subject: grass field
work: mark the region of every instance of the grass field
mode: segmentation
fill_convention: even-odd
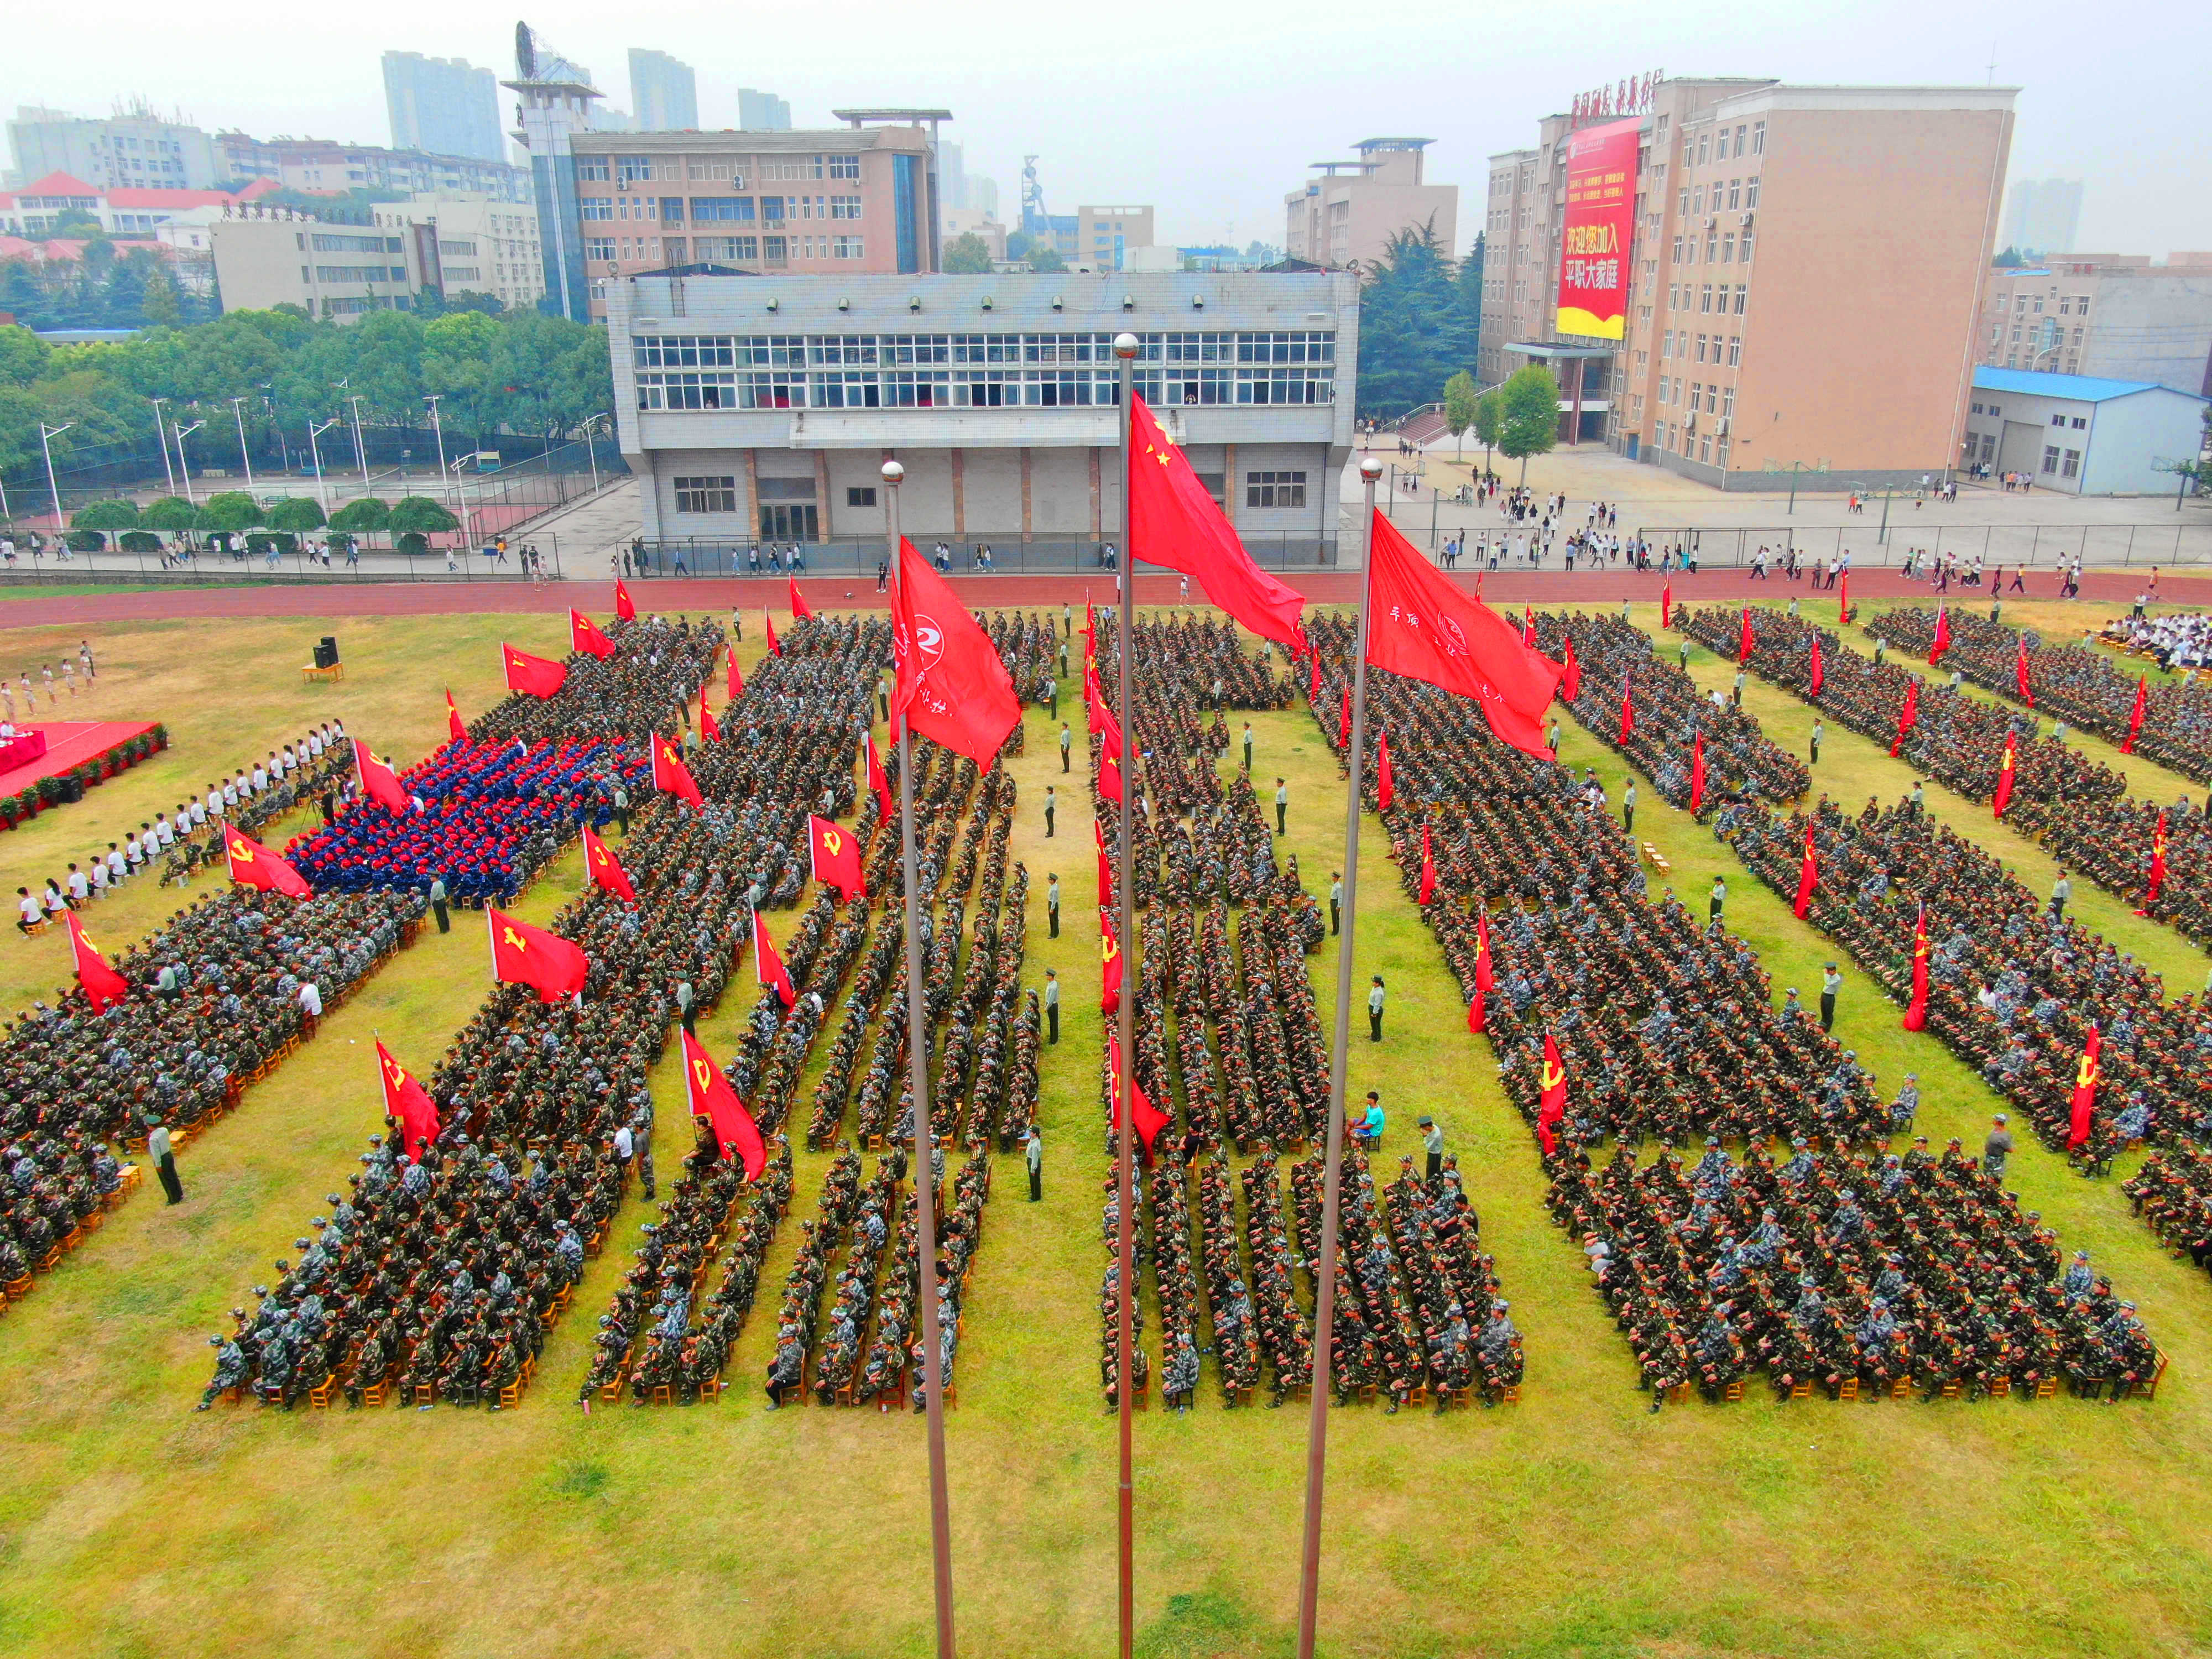
[[[367,1048],[374,1030],[421,1072],[483,996],[483,941],[465,923],[402,954],[182,1161],[189,1201],[172,1211],[143,1190],[0,1324],[0,1652],[49,1655],[878,1655],[927,1652],[931,1641],[925,1465],[919,1421],[866,1412],[762,1409],[772,1304],[755,1310],[720,1402],[687,1409],[575,1408],[590,1329],[649,1211],[633,1195],[518,1413],[192,1413],[216,1330],[338,1183],[380,1116]],[[1544,1211],[1533,1148],[1371,824],[1363,841],[1358,982],[1382,970],[1392,988],[1387,1041],[1352,1054],[1350,1089],[1381,1088],[1392,1116],[1384,1162],[1413,1147],[1418,1111],[1442,1119],[1527,1340],[1528,1382],[1520,1407],[1437,1418],[1360,1407],[1333,1413],[1323,1644],[1334,1655],[2151,1655],[2212,1648],[2212,1285],[2156,1249],[2112,1183],[2085,1182],[2031,1141],[2014,1158],[2012,1185],[2134,1297],[2174,1365],[2155,1403],[1773,1404],[1648,1412],[1625,1346]],[[1062,1656],[1109,1651],[1114,1634],[1114,1441],[1097,1387],[1100,1124],[1089,828],[1073,796],[1048,844],[1037,805],[1058,764],[1043,712],[1032,711],[1015,847],[1033,879],[1027,981],[1055,966],[1067,987],[1065,1040],[1045,1058],[1046,1202],[1031,1207],[1009,1158],[988,1212],[948,1428],[961,1644],[970,1653]],[[100,637],[100,715],[168,720],[173,750],[0,842],[12,887],[327,714],[404,759],[442,736],[444,685],[471,711],[497,695],[496,641],[557,651],[557,617],[116,627]],[[1139,1417],[1137,1501],[1139,1651],[1160,1656],[1280,1653],[1292,1629],[1304,1413],[1220,1410],[1211,1373],[1193,1415]],[[1645,791],[1637,827],[1668,855],[1686,895],[1729,875],[1729,919],[1783,985],[1810,986],[1833,951],[1702,830]],[[1930,1037],[1911,1035],[1847,959],[1838,1030],[1889,1091],[1905,1068],[1921,1073],[1928,1133],[1977,1136],[1996,1102]],[[1291,850],[1316,889],[1340,852],[1341,783],[1309,717],[1256,715],[1259,772],[1290,778]],[[2076,907],[2186,989],[2203,981],[2205,955],[2083,884]],[[1850,803],[1910,787],[1881,748],[1832,726],[1815,784]],[[9,1009],[66,975],[55,941],[7,939],[0,981]],[[2047,887],[2042,853],[1932,786],[1929,801]],[[147,885],[107,902],[94,929],[118,946],[179,902]],[[297,665],[324,631],[338,633],[349,670],[341,686],[301,686]],[[1754,679],[1747,701],[1778,738],[1800,740],[1809,713]],[[1568,721],[1564,760],[1596,764],[1617,797],[1620,760]],[[578,885],[573,854],[520,907],[542,919]],[[1046,939],[1041,881],[1056,867],[1067,887],[1063,937]],[[748,994],[701,1024],[711,1048],[726,1053]],[[809,1214],[824,1158],[802,1154],[795,1215]],[[769,1258],[764,1301],[792,1259],[795,1220]],[[8,639],[33,661],[59,638],[21,629]],[[1333,950],[1312,959],[1324,1011],[1334,989]],[[655,1079],[667,1141],[681,1079]]]

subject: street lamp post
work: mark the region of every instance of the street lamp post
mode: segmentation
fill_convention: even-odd
[[[176,493],[176,480],[174,471],[171,465],[167,429],[161,407],[169,399],[156,397],[149,398],[155,417],[157,440],[161,447],[168,493],[173,495]]]
[[[205,424],[204,419],[194,422],[190,427],[179,426],[175,431],[179,471],[185,498],[190,503],[197,505],[196,499],[192,495],[184,445],[184,439],[191,433],[202,428]]]
[[[319,502],[326,520],[329,513],[329,501],[319,457],[319,438],[320,432],[342,424],[340,418],[336,416],[319,424],[310,422],[309,434],[312,461],[317,484]]]
[[[232,400],[241,452],[241,459],[249,495],[255,487],[252,471],[250,456],[242,416],[242,397],[234,397]]]
[[[595,495],[599,488],[599,476],[596,463],[596,449],[592,435],[594,426],[604,420],[609,422],[611,431],[611,416],[603,412],[587,418],[581,427],[591,465],[592,477],[592,490]]]
[[[370,491],[370,481],[362,440],[358,411],[360,395],[351,395],[345,400],[351,409],[353,434],[356,449],[356,458],[361,470],[364,495]]]
[[[43,453],[49,482],[50,494],[56,521],[57,536],[65,537],[63,515],[51,453],[50,438],[71,428],[75,422],[50,428],[41,421],[39,424]]]

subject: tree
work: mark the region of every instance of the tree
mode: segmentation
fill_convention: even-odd
[[[1502,389],[1494,387],[1479,396],[1471,422],[1477,438],[1486,447],[1485,472],[1492,471],[1491,457],[1502,434],[1504,410],[1504,402]]]
[[[173,276],[167,270],[156,268],[145,277],[142,310],[146,322],[155,326],[178,327],[184,322],[183,295]]]
[[[53,349],[28,327],[17,325],[0,325],[0,385],[22,386],[30,385],[44,376]]]
[[[1538,364],[1531,364],[1516,372],[1502,386],[1502,416],[1498,448],[1510,458],[1522,460],[1520,483],[1526,485],[1526,461],[1529,456],[1548,453],[1557,443],[1559,395],[1558,382],[1550,370]]]
[[[1067,268],[1066,261],[1054,246],[1041,241],[1033,241],[1030,246],[1028,262],[1033,272],[1042,273],[1064,272]]]
[[[1364,271],[1357,404],[1362,413],[1389,417],[1437,398],[1452,373],[1472,366],[1476,327],[1463,315],[1451,261],[1437,236],[1432,221],[1423,226],[1405,228],[1394,234],[1382,256]]]
[[[73,514],[70,520],[71,528],[102,532],[114,532],[135,529],[141,525],[141,513],[134,501],[118,499],[94,502]]]
[[[389,529],[392,509],[389,504],[376,497],[362,497],[348,502],[330,516],[329,529],[349,535],[372,535],[383,532]]]
[[[988,244],[979,234],[969,232],[957,236],[945,246],[941,263],[942,270],[947,274],[990,274],[992,264]]]
[[[264,522],[270,530],[295,534],[310,532],[322,526],[326,521],[322,509],[315,498],[293,495],[278,502],[264,514]]]
[[[394,534],[410,532],[422,534],[449,532],[459,527],[459,520],[445,505],[433,498],[416,495],[404,497],[392,506],[386,527]]]
[[[199,507],[182,497],[167,496],[155,501],[144,508],[140,520],[146,529],[172,533],[186,532],[204,527],[204,521]]]
[[[1474,422],[1479,396],[1473,377],[1463,369],[1453,374],[1444,386],[1444,416],[1447,428],[1455,439],[1455,459],[1461,456],[1464,432]]]
[[[217,533],[235,534],[257,526],[262,520],[262,509],[252,495],[244,491],[225,491],[211,495],[204,505],[202,511],[206,528]]]
[[[1022,260],[1026,257],[1032,245],[1031,238],[1024,231],[1017,230],[1009,232],[1006,244],[1008,260]]]

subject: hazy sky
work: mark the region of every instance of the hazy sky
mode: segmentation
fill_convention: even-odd
[[[2212,147],[2201,82],[2212,56],[2212,15],[2200,4],[2155,0],[2113,11],[2039,0],[1991,9],[1882,0],[1704,8],[1631,5],[1607,0],[1505,10],[1409,0],[1376,14],[1231,0],[1058,7],[981,0],[956,10],[851,0],[826,12],[705,8],[640,0],[613,7],[533,0],[525,15],[562,53],[592,68],[612,104],[628,108],[627,48],[670,51],[698,71],[703,125],[735,125],[738,86],[760,87],[789,99],[797,125],[828,125],[832,106],[908,103],[951,107],[969,170],[998,179],[1005,217],[1016,212],[1022,154],[1036,151],[1049,209],[1066,213],[1083,202],[1156,204],[1163,241],[1283,240],[1282,200],[1314,160],[1342,158],[1353,141],[1378,134],[1431,137],[1431,179],[1462,185],[1462,246],[1479,227],[1486,154],[1531,142],[1536,120],[1585,88],[1650,70],[1828,82],[1984,82],[2022,88],[2011,176],[2085,179],[2082,249],[2148,253],[2212,246]],[[34,102],[95,114],[139,92],[213,128],[388,143],[378,58],[386,48],[456,57],[511,74],[514,14],[482,9],[467,20],[429,0],[392,0],[361,13],[206,0],[191,8],[120,0],[89,15],[67,6],[11,6],[0,29],[0,107]]]

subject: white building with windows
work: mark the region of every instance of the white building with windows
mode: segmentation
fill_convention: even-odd
[[[1334,560],[1338,480],[1351,448],[1358,319],[1357,277],[1346,273],[761,276],[675,272],[633,275],[608,286],[608,321],[621,446],[640,483],[645,539],[688,549],[690,570],[722,569],[759,541],[808,543],[816,568],[872,568],[885,530],[879,467],[892,456],[906,465],[902,529],[918,546],[950,543],[962,568],[987,543],[999,569],[1088,562],[1120,520],[1114,335],[1126,329],[1141,340],[1135,384],[1262,564],[1295,567]]]
[[[2197,460],[2206,440],[2203,417],[2208,399],[2159,385],[1981,366],[1976,369],[1961,456],[1961,466],[2024,475],[2037,488],[2082,495],[2172,493],[2179,486],[2174,463]]]

